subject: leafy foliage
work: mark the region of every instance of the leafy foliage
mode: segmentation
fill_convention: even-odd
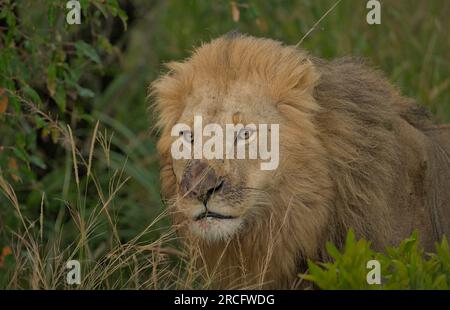
[[[101,185],[107,185],[116,168],[123,167],[127,174],[135,177],[127,186],[129,197],[122,199],[120,205],[129,208],[114,210],[135,221],[136,230],[146,226],[145,217],[139,216],[139,212],[151,218],[157,215],[160,206],[157,182],[157,163],[154,157],[154,138],[147,134],[144,139],[136,137],[147,131],[147,122],[145,110],[146,82],[141,80],[141,128],[128,128],[118,119],[111,118],[115,113],[114,108],[104,108],[99,102],[107,101],[112,92],[117,91],[116,84],[109,81],[123,79],[120,59],[124,55],[115,38],[123,35],[127,26],[127,15],[116,0],[101,1],[97,0],[81,1],[83,12],[82,25],[70,25],[66,23],[66,1],[51,0],[39,1],[23,0],[17,1],[5,0],[1,7],[0,18],[0,94],[1,98],[0,129],[0,173],[12,183],[27,216],[38,215],[42,194],[45,193],[46,212],[56,226],[72,225],[66,205],[74,205],[79,194],[71,181],[74,177],[70,153],[69,126],[80,151],[79,155],[86,155],[90,147],[88,134],[99,119],[103,122],[100,128],[103,139],[110,139],[110,162],[95,161],[99,172],[98,179]],[[0,232],[18,229],[18,220],[8,208],[4,199],[0,196],[1,210]],[[91,190],[86,196],[89,214],[100,198]],[[123,223],[121,236],[126,240],[134,236],[134,232],[127,232],[129,223]],[[139,200],[131,192],[143,198],[154,207],[142,210]],[[80,169],[80,182],[85,182],[87,171]],[[50,224],[44,229],[51,231],[61,229]]]
[[[436,244],[436,253],[424,253],[419,244],[418,233],[414,232],[410,238],[406,239],[397,247],[388,247],[385,253],[377,253],[370,248],[370,242],[363,239],[357,241],[351,229],[348,233],[344,249],[341,253],[333,244],[327,244],[327,250],[334,261],[329,263],[320,263],[308,262],[308,274],[300,275],[303,279],[311,281],[321,289],[435,289],[448,290],[450,286],[450,254],[448,240],[444,237],[440,244]],[[366,264],[371,260],[377,260],[381,267],[381,284],[369,284],[366,277],[371,268],[367,269]]]

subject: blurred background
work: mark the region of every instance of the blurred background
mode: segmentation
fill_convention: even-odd
[[[159,1],[147,0],[120,1],[116,0],[80,0],[82,16],[80,25],[67,25],[66,20],[67,9],[65,0],[0,0],[0,184],[0,286],[5,285],[9,267],[17,269],[17,257],[10,254],[17,246],[16,237],[28,229],[38,228],[36,233],[43,244],[56,240],[63,246],[72,244],[79,236],[83,223],[98,213],[98,209],[107,206],[110,213],[96,221],[89,236],[91,243],[85,254],[93,259],[112,243],[128,242],[151,223],[163,210],[159,193],[159,171],[155,146],[157,134],[151,130],[155,117],[149,109],[148,85],[164,71],[164,62],[185,58],[199,45],[234,29],[255,36],[267,37],[295,45],[337,1],[333,0],[236,1],[176,0]],[[380,68],[401,91],[432,111],[438,123],[450,122],[450,2],[441,0],[415,1],[405,0],[381,1],[381,25],[369,25],[366,21],[366,1],[341,0],[302,42],[301,47],[317,56],[329,59],[349,55],[365,57],[376,67]],[[153,225],[154,229],[145,238],[156,241],[170,225],[169,219],[163,218]],[[18,208],[25,220],[17,214]],[[78,212],[75,221],[74,210]]]

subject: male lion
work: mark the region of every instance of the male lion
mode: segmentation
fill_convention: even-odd
[[[388,245],[395,245],[417,228],[423,245],[429,251],[433,243],[450,232],[450,130],[433,126],[426,112],[404,97],[378,72],[368,68],[359,60],[347,58],[330,61],[316,58],[293,46],[285,46],[277,41],[241,35],[227,35],[200,46],[187,61],[168,63],[169,72],[153,83],[152,88],[161,131],[158,147],[161,158],[162,193],[173,212],[174,224],[183,240],[197,249],[209,275],[215,274],[214,286],[223,288],[238,287],[291,288],[299,272],[304,272],[306,259],[328,260],[324,245],[328,240],[341,247],[348,230],[352,228],[357,236],[370,240],[375,249],[382,250]],[[279,124],[279,167],[274,170],[260,170],[260,159],[232,160],[172,159],[171,146],[177,137],[171,135],[172,127],[178,123],[192,124],[195,115],[201,115],[205,123]]]

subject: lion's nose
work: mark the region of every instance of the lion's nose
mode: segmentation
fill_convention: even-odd
[[[213,193],[217,191],[222,187],[224,179],[223,177],[217,175],[212,167],[203,162],[199,160],[194,160],[188,166],[185,171],[181,180],[180,187],[182,194],[191,197],[196,198],[202,202],[206,205],[207,202]]]

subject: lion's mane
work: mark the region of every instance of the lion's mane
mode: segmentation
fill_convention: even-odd
[[[271,40],[238,35],[221,37],[199,47],[187,61],[168,63],[169,72],[152,84],[161,135],[158,147],[161,158],[161,178],[163,196],[169,199],[176,194],[176,181],[172,170],[170,152],[170,130],[183,112],[185,99],[195,86],[196,76],[208,77],[225,90],[235,80],[250,81],[262,84],[281,114],[285,116],[285,127],[294,141],[298,140],[295,133],[301,133],[302,139],[308,139],[307,150],[304,143],[294,143],[283,167],[285,172],[278,191],[274,191],[270,219],[255,219],[251,230],[244,236],[238,236],[225,244],[200,244],[205,262],[212,265],[220,263],[223,268],[239,268],[236,272],[226,272],[232,280],[221,282],[221,286],[240,283],[237,279],[246,273],[268,284],[264,287],[286,288],[291,286],[298,272],[304,271],[306,259],[326,260],[325,243],[330,241],[339,246],[343,244],[348,229],[353,229],[357,236],[370,240],[376,249],[382,250],[385,246],[398,243],[415,229],[419,229],[422,242],[427,248],[450,230],[450,180],[448,140],[438,139],[426,111],[400,95],[381,73],[368,67],[361,59],[347,58],[330,61],[315,58],[300,49]],[[322,211],[306,216],[308,208],[317,208]],[[309,157],[312,166],[304,167]]]

